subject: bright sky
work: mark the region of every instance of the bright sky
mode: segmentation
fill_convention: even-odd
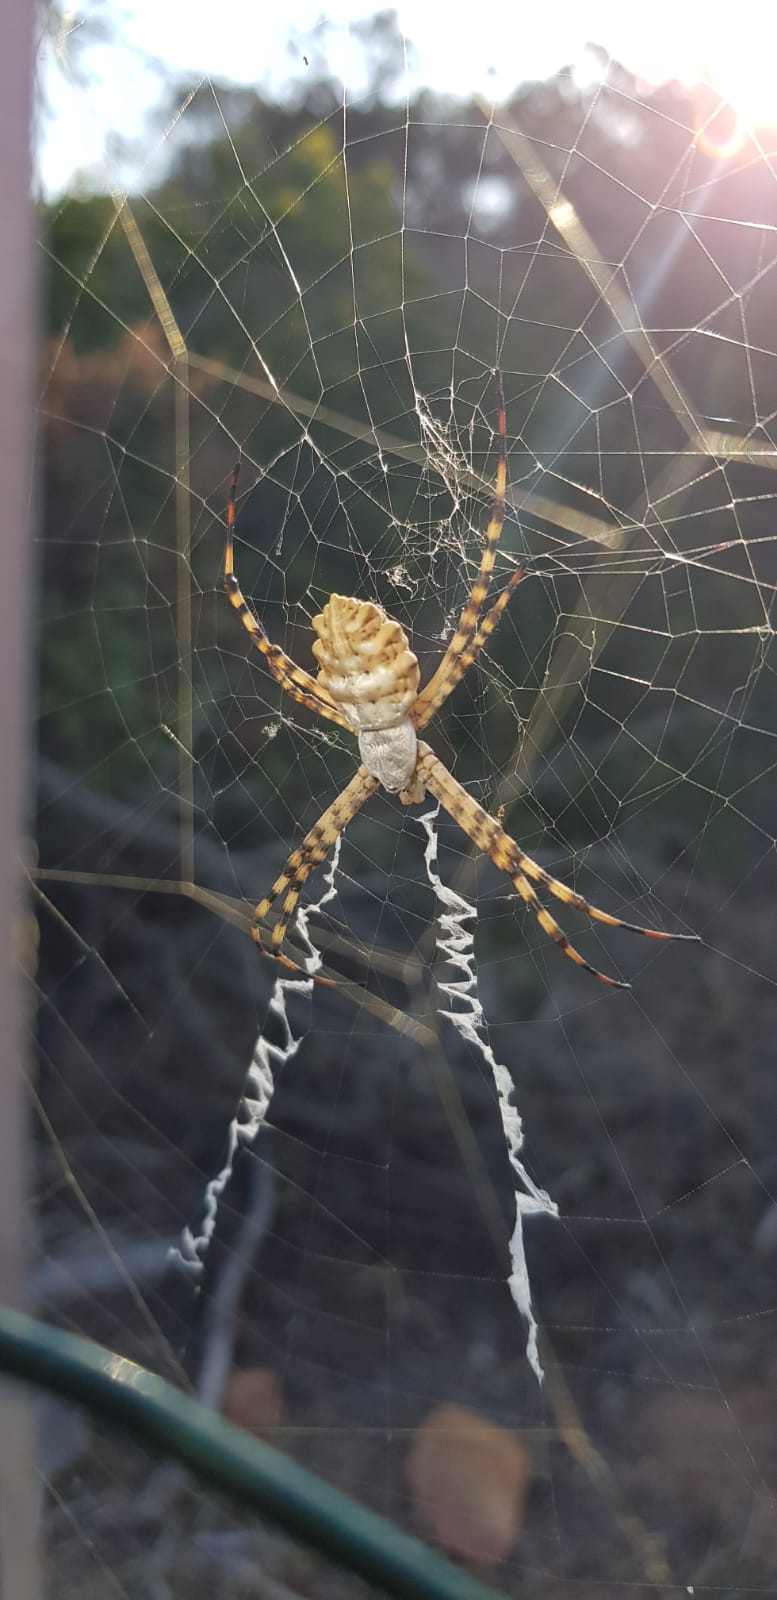
[[[50,47],[44,55],[43,80],[50,113],[40,154],[41,173],[48,192],[64,189],[79,170],[119,188],[132,179],[141,184],[142,156],[129,168],[116,162],[116,139],[142,141],[149,115],[174,78],[183,82],[205,75],[280,92],[303,79],[306,56],[312,65],[324,64],[355,95],[365,85],[365,50],[352,25],[381,8],[349,0],[299,0],[289,8],[259,0],[83,0],[70,11],[76,30],[57,55]],[[590,43],[601,46],[651,85],[672,77],[691,84],[704,78],[718,85],[743,119],[756,124],[777,123],[777,0],[754,0],[741,8],[684,0],[651,0],[633,5],[617,0],[492,0],[486,4],[452,6],[449,0],[399,0],[394,9],[408,42],[409,91],[421,84],[456,95],[477,91],[499,102],[522,81],[547,77],[564,65],[573,65],[582,79],[591,74]],[[146,142],[145,158],[153,162],[156,152]]]

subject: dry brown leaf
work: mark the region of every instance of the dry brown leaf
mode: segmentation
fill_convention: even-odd
[[[280,1378],[272,1369],[259,1367],[251,1369],[240,1369],[232,1371],[226,1387],[223,1405],[223,1414],[229,1420],[255,1434],[259,1434],[275,1426],[280,1422],[282,1414],[282,1388]]]
[[[428,1414],[416,1435],[407,1461],[407,1475],[419,1520],[445,1550],[462,1558],[487,1566],[505,1559],[520,1533],[531,1470],[531,1456],[511,1434],[482,1418],[455,1405],[446,1403]]]
[[[710,1515],[730,1529],[741,1524],[760,1478],[762,1489],[777,1483],[777,1458],[772,1397],[767,1386],[755,1383],[730,1389],[725,1402],[718,1395],[670,1391],[656,1395],[642,1407],[633,1472],[635,1481],[646,1489],[660,1482],[662,1491],[685,1516]]]

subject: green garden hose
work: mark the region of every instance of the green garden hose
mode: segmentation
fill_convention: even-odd
[[[52,1391],[127,1430],[139,1443],[158,1449],[195,1471],[204,1482],[237,1498],[309,1546],[401,1600],[498,1600],[493,1592],[385,1520],[334,1489],[280,1453],[226,1421],[146,1369],[90,1341],[53,1328],[20,1313],[0,1308],[0,1371]]]

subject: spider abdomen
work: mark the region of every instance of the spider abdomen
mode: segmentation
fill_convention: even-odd
[[[415,728],[408,718],[401,723],[389,728],[360,731],[358,737],[359,750],[363,764],[389,793],[399,793],[410,790],[417,760],[417,737]]]
[[[344,712],[357,731],[373,732],[394,729],[406,722],[417,695],[420,675],[417,658],[410,649],[407,637],[400,625],[375,604],[334,594],[312,624],[318,636],[313,645],[313,652],[319,665],[318,682]]]

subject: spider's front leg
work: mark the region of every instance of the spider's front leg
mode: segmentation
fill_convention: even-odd
[[[352,724],[322,685],[303,669],[299,668],[281,648],[271,642],[263,625],[248,606],[234,570],[234,550],[233,546],[236,511],[235,499],[239,473],[238,462],[231,477],[227,513],[227,533],[225,554],[224,587],[230,602],[237,613],[253,644],[263,657],[271,674],[284,690],[298,703],[349,731],[353,731]]]
[[[305,882],[323,861],[339,836],[369,797],[380,785],[363,765],[352,780],[304,838],[301,845],[292,852],[282,873],[273,885],[269,893],[257,906],[252,917],[251,934],[261,953],[272,956],[294,971],[302,971],[298,964],[282,953],[281,947]],[[283,895],[278,921],[274,925],[268,946],[262,943],[262,926],[273,905]]]
[[[477,578],[443,658],[426,686],[418,696],[413,711],[413,720],[418,730],[425,726],[452,692],[494,630],[522,573],[522,567],[515,571],[507,588],[482,619],[482,609],[490,588],[496,556],[504,525],[507,465],[505,408],[501,374],[496,370],[495,381],[498,405],[497,436],[499,455],[490,517]]]

